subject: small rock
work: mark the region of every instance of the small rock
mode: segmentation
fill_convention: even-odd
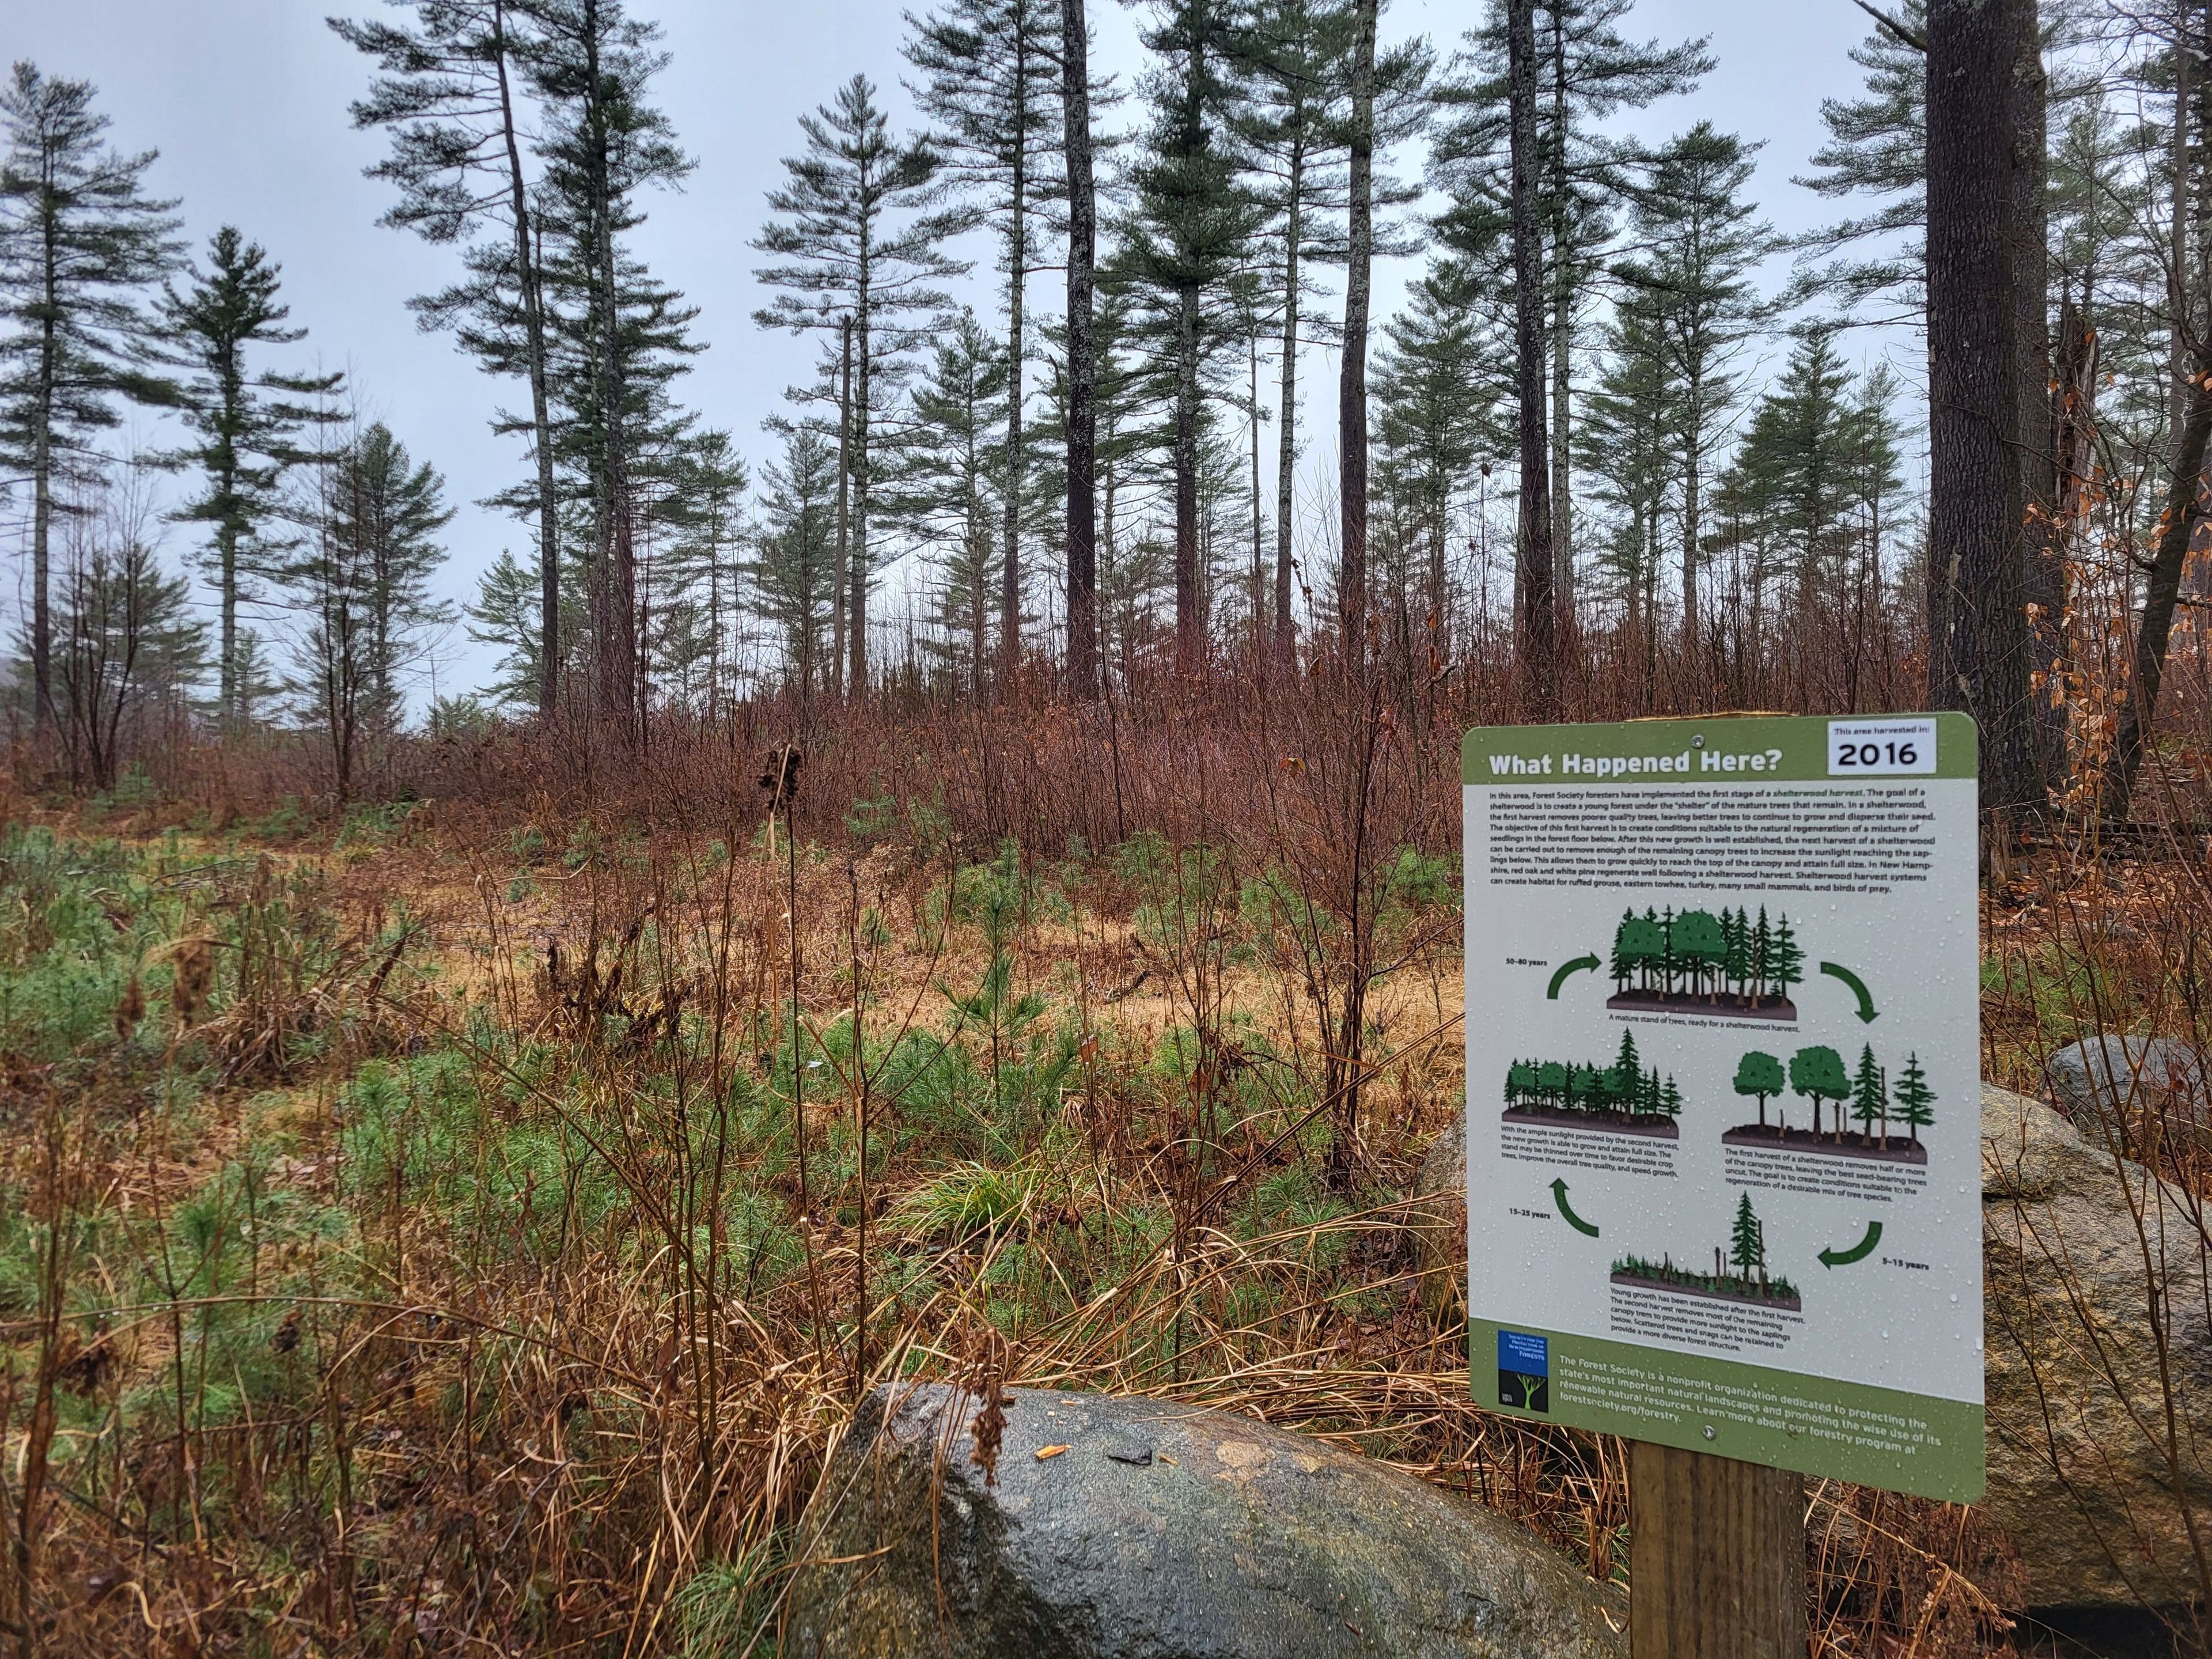
[[[2202,1126],[2212,1114],[2204,1059],[2188,1045],[2173,1038],[2106,1036],[2068,1046],[2051,1055],[2045,1070],[2052,1102],[2094,1145],[2103,1142],[2115,1127],[2136,1125],[2152,1114],[2179,1115],[2181,1121]]]
[[[793,1583],[784,1652],[799,1659],[878,1659],[939,1653],[951,1659],[1342,1659],[1382,1654],[1415,1659],[1625,1659],[1626,1604],[1509,1521],[1386,1466],[1238,1415],[1139,1397],[1016,1391],[1008,1407],[996,1488],[969,1459],[976,1397],[933,1385],[871,1395],[828,1470],[805,1555],[817,1563]],[[1040,1464],[1031,1454],[1038,1444],[1063,1442],[1070,1452]],[[1139,1463],[1119,1455],[1136,1447],[1160,1454]]]

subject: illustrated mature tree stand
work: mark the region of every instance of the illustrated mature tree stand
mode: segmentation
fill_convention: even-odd
[[[1715,1013],[1794,1023],[1799,1016],[1789,993],[1802,978],[1804,957],[1785,914],[1771,924],[1763,906],[1754,921],[1746,909],[1652,909],[1641,916],[1627,911],[1616,929],[1609,967],[1616,989],[1605,1006],[1613,1011]]]

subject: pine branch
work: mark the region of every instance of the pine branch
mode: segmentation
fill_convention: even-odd
[[[1904,45],[1925,54],[1928,46],[1925,35],[1911,29],[1909,26],[1883,12],[1868,0],[1853,0],[1856,3],[1883,28]]]

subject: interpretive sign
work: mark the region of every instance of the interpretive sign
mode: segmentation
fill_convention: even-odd
[[[1474,730],[1464,740],[1469,1321],[1476,1390],[1513,1414],[1943,1499],[1972,1501],[1984,1484],[1975,727],[1963,714],[1847,718],[1727,717]]]

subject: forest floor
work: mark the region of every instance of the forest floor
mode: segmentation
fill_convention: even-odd
[[[1172,1394],[1328,1437],[1509,1512],[1599,1577],[1626,1575],[1625,1461],[1620,1446],[1477,1410],[1461,1338],[1423,1313],[1406,1193],[1424,1149],[1462,1100],[1455,868],[1409,850],[1395,867],[1352,1139],[1325,1109],[1326,1055],[1277,884],[1143,835],[1095,857],[1051,861],[929,844],[650,839],[584,822],[445,825],[404,806],[355,813],[339,830],[289,819],[224,830],[16,805],[0,850],[0,1536],[20,1565],[0,1583],[0,1618],[54,1654],[770,1653],[797,1522],[860,1391],[895,1374]],[[1811,1516],[1818,1651],[1874,1653],[1883,1633],[1917,1632],[1916,1654],[2001,1652],[2022,1586],[1967,1510],[1829,1485]],[[1985,990],[1991,1076],[2031,1086],[2049,1046],[2072,1035],[2046,899],[2027,879],[1995,900]],[[2155,879],[2114,902],[2156,915]]]

